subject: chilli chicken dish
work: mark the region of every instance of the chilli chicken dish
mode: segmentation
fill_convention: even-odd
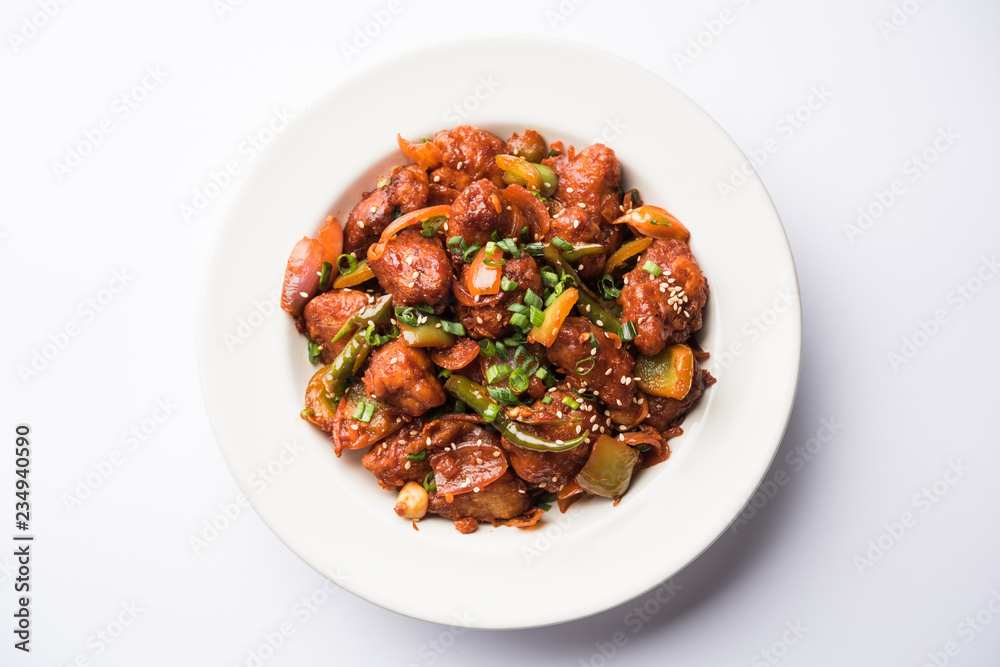
[[[612,149],[597,143],[579,151],[529,130],[505,140],[483,129],[463,125],[414,142],[397,137],[408,163],[383,175],[352,209],[344,225],[330,215],[314,238],[302,238],[294,247],[286,267],[281,302],[307,340],[308,360],[320,366],[307,385],[301,417],[328,434],[336,454],[364,449],[359,461],[385,489],[396,493],[395,514],[414,522],[432,514],[451,520],[462,534],[474,531],[479,523],[523,527],[534,525],[554,503],[562,510],[587,495],[619,500],[639,470],[666,460],[686,414],[715,379],[700,366],[707,356],[691,338],[702,326],[709,286],[690,248],[688,228],[664,209],[644,202],[638,190],[622,190],[620,163]]]

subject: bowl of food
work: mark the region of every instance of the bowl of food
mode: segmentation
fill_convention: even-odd
[[[244,493],[265,522],[298,556],[339,585],[376,604],[419,619],[487,628],[529,627],[571,620],[625,602],[664,581],[707,548],[740,512],[766,471],[786,425],[797,381],[801,332],[794,267],[780,221],[758,178],[721,198],[715,184],[746,158],[709,116],[677,90],[643,69],[599,51],[551,40],[500,37],[434,47],[381,66],[346,84],[303,114],[256,166],[231,211],[209,264],[200,303],[199,362],[206,404],[221,452]],[[552,79],[527,74],[540,62],[561,63]],[[596,568],[614,568],[606,586],[584,585]],[[767,311],[765,332],[747,325]]]

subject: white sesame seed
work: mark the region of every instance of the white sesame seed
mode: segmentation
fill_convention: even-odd
[[[483,320],[481,317],[477,316],[476,319],[477,323],[479,324],[483,324]]]
[[[581,271],[584,269],[584,265],[582,263],[578,265],[577,269],[580,271]]]
[[[582,202],[579,202],[578,205],[581,209],[586,209],[586,204]]]
[[[571,187],[567,187],[566,189],[567,193],[572,193],[574,190],[575,189]]]
[[[303,297],[308,298],[309,294],[307,292],[303,291],[299,294]]]
[[[427,437],[426,440],[426,445],[430,446],[432,444],[432,440],[431,437]]]
[[[461,170],[463,166],[463,162],[461,160],[457,165],[457,169]]]
[[[473,488],[473,492],[476,493],[477,493],[480,491],[480,487],[477,486]]]
[[[597,320],[596,323],[599,326],[603,326],[603,322],[601,320]]]
[[[501,456],[501,452],[499,451],[494,451],[493,456],[495,457],[499,457]]]
[[[411,461],[407,460],[404,466],[404,469],[409,470],[411,467]]]
[[[377,212],[377,207],[375,206],[371,206],[370,208],[370,212],[374,213]]]
[[[440,180],[440,175],[435,175],[433,179],[434,182],[439,182]]]

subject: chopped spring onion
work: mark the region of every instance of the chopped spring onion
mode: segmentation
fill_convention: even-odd
[[[320,289],[324,290],[329,288],[332,274],[332,264],[324,261],[322,264],[320,275]]]
[[[628,321],[622,324],[621,340],[627,342],[633,340],[637,334],[635,323],[631,320]]]
[[[572,250],[574,246],[567,241],[557,236],[552,239],[551,244],[565,251]]]
[[[490,386],[487,389],[488,393],[496,400],[509,405],[518,405],[519,403],[517,396],[510,388]]]
[[[447,216],[441,215],[440,216],[436,216],[423,221],[421,228],[421,234],[425,237],[433,237],[447,220]]]
[[[517,328],[522,328],[528,325],[529,321],[527,317],[522,313],[517,313],[511,317],[510,322],[511,325]]]
[[[405,459],[412,461],[424,461],[427,457],[427,451],[428,450],[424,449],[419,452],[415,454],[407,454]]]
[[[598,287],[602,297],[609,300],[616,299],[621,296],[621,290],[615,286],[614,278],[608,274],[604,274],[598,283]]]
[[[575,410],[580,408],[580,404],[570,397],[564,397],[561,402],[566,405]]]
[[[543,309],[544,305],[543,301],[539,296],[529,289],[525,294],[524,299],[524,303],[530,307],[534,307],[538,309]]]
[[[530,382],[526,372],[521,368],[516,368],[510,373],[509,384],[510,388],[517,394],[521,393],[527,390]]]
[[[312,341],[308,341],[308,356],[310,363],[317,363],[321,356],[321,349],[319,345]]]
[[[505,364],[497,364],[487,368],[485,375],[488,383],[492,384],[505,378],[511,374],[511,370],[509,366]]]
[[[519,287],[519,283],[510,279],[505,276],[502,276],[501,283],[501,289],[506,292],[510,292],[515,290]]]
[[[433,471],[429,471],[425,477],[422,484],[426,492],[430,492],[435,491],[437,488],[436,482],[434,480],[435,474]]]
[[[551,396],[549,395],[545,395],[542,400],[543,404],[551,404],[553,400]]]
[[[536,377],[541,380],[545,380],[549,374],[547,369],[543,368],[539,368],[535,373]]]
[[[370,422],[374,414],[375,409],[375,405],[363,401],[358,403],[355,411],[353,414],[353,419],[366,423]]]
[[[496,356],[497,352],[496,347],[493,341],[486,339],[479,341],[479,345],[481,354],[485,356],[491,358]]]
[[[464,263],[471,263],[475,257],[481,247],[481,244],[474,244],[463,251],[462,255]]]
[[[536,327],[542,326],[544,322],[545,317],[543,311],[533,306],[530,309],[529,318],[532,325]]]
[[[357,260],[354,256],[347,254],[342,254],[337,258],[336,262],[338,270],[341,275],[347,275],[356,270],[358,264]],[[343,264],[343,260],[347,260],[347,267],[345,268]]]
[[[655,263],[648,259],[644,264],[642,268],[649,273],[654,277],[659,277],[662,273],[661,268]]]
[[[593,369],[596,364],[596,360],[592,356],[579,361],[575,365],[575,370],[577,374],[582,375],[586,375]],[[589,366],[586,366],[587,362],[590,362]],[[584,365],[585,369],[581,368],[581,365]]]
[[[521,258],[521,253],[517,247],[516,241],[514,239],[506,238],[496,244],[498,245],[496,246],[509,253],[515,258]]]
[[[534,243],[525,244],[522,249],[528,254],[535,257],[543,255],[544,251],[544,244],[540,242],[532,242]]]
[[[442,320],[441,323],[441,328],[447,333],[458,336],[464,336],[466,332],[463,325],[459,322],[453,322]]]

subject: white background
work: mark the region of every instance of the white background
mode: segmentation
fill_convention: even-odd
[[[46,19],[37,1],[6,2],[0,15],[0,270],[3,317],[1,515],[12,522],[14,424],[29,423],[33,431],[33,651],[26,656],[12,649],[13,557],[0,549],[0,665],[254,665],[262,647],[265,665],[751,664],[822,665],[996,665],[1000,648],[1000,591],[998,438],[1000,283],[987,261],[1000,251],[996,198],[1000,144],[1000,6],[987,0],[899,2],[885,0],[830,3],[752,0],[689,3],[545,1],[492,3],[404,2],[394,15],[381,0],[346,3],[244,1],[228,11],[212,0],[157,3],[95,0],[52,6]],[[254,158],[247,137],[260,133],[278,112],[291,114],[376,62],[443,39],[485,32],[527,32],[585,42],[631,59],[677,85],[713,115],[748,153],[775,139],[760,171],[786,226],[800,276],[805,331],[801,383],[791,422],[757,506],[673,582],[679,587],[664,606],[652,594],[589,619],[550,628],[511,632],[462,631],[403,618],[331,588],[274,537],[249,508],[228,522],[238,490],[217,452],[201,400],[194,354],[195,304],[209,245]],[[230,160],[241,170],[194,216],[182,212]],[[111,130],[68,174],[54,166],[108,118]],[[374,13],[392,17],[352,54],[345,51]],[[615,569],[643,563],[611,563],[579,587],[613,586]],[[262,643],[285,624],[294,631],[275,652]],[[628,105],[643,103],[641,91],[605,91]],[[558,87],[559,63],[543,63],[530,76],[549,76]],[[861,207],[879,215],[851,233]],[[228,527],[194,547],[213,520]],[[307,619],[299,600],[312,595],[321,601]],[[147,67],[164,73],[140,91]],[[158,401],[171,407],[163,420],[151,421]],[[146,428],[142,441],[127,439],[129,430]],[[123,107],[122,94],[144,98]],[[923,170],[912,160],[927,151]]]

